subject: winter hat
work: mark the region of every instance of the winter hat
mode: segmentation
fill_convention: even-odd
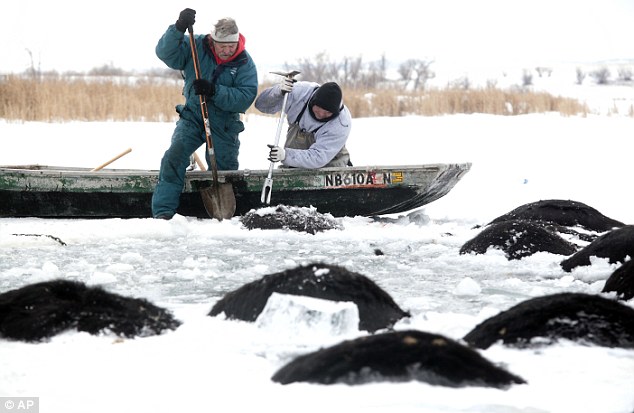
[[[310,106],[316,105],[330,112],[335,116],[338,115],[342,106],[342,91],[338,84],[334,82],[327,82],[319,87],[311,99]]]
[[[211,36],[214,41],[224,43],[239,42],[239,30],[237,25],[234,19],[230,18],[224,18],[219,20],[211,31]]]

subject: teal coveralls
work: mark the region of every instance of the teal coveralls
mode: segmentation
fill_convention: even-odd
[[[161,161],[158,182],[152,198],[152,216],[170,218],[175,214],[180,202],[180,195],[183,189],[186,170],[193,152],[206,142],[205,132],[200,105],[200,97],[194,93],[193,82],[196,78],[189,38],[171,24],[156,46],[156,54],[168,67],[182,71],[184,79],[183,94],[185,98],[185,105],[177,105],[176,109],[179,115],[169,148],[165,153]],[[235,170],[239,168],[238,158],[240,143],[238,135],[245,129],[239,114],[246,112],[256,97],[258,84],[256,67],[249,54],[244,50],[232,61],[218,65],[210,48],[208,39],[209,35],[194,35],[200,63],[201,77],[215,83],[215,95],[207,99],[208,110],[218,170]],[[205,151],[208,165],[210,161]]]

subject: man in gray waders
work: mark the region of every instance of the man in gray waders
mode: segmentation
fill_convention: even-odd
[[[269,162],[282,162],[282,167],[290,167],[311,169],[326,167],[338,167],[351,166],[349,153],[345,146],[351,129],[351,115],[348,109],[343,103],[341,87],[332,81],[321,85],[313,82],[297,81],[289,77],[284,77],[281,82],[263,91],[255,100],[255,107],[263,113],[273,114],[281,111],[285,93],[288,93],[286,112],[289,126],[284,147],[270,145]]]

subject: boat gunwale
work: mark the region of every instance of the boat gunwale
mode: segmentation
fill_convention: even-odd
[[[333,167],[313,169],[289,168],[278,168],[274,170],[274,176],[323,175],[340,172],[396,171],[440,170],[455,166],[465,171],[470,169],[471,163],[465,162],[463,163],[441,163],[410,165],[375,165],[344,167]],[[0,173],[21,172],[27,174],[35,174],[39,175],[52,174],[72,175],[77,174],[95,176],[144,175],[152,176],[158,175],[159,171],[154,169],[121,169],[113,168],[94,171],[89,168],[77,167],[54,166],[37,164],[27,164],[25,165],[0,165]],[[242,169],[218,171],[219,176],[231,177],[268,175],[268,170],[262,169]],[[209,178],[211,171],[192,170],[186,172],[186,178],[191,179]]]

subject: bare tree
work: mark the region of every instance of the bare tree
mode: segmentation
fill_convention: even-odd
[[[524,87],[531,86],[533,83],[533,76],[530,70],[525,69],[523,72],[522,79],[522,84]]]
[[[413,68],[415,63],[415,59],[410,59],[400,64],[397,70],[402,80],[406,81],[406,82],[410,80],[413,72]]]
[[[40,77],[41,73],[41,64],[42,63],[38,62],[38,66],[36,69],[35,65],[32,51],[27,48],[25,49],[29,56],[30,60],[30,66],[26,71],[27,74],[33,78]]]
[[[363,72],[360,84],[359,85],[360,87],[369,88],[376,88],[380,83],[384,82],[386,78],[387,66],[387,60],[383,54],[380,60],[374,62],[370,62],[367,66],[366,70]]]
[[[114,66],[113,61],[108,63],[101,66],[92,68],[88,73],[88,75],[93,76],[126,76],[130,74],[120,68]]]
[[[471,87],[471,82],[467,75],[456,79],[450,82],[449,81],[448,87],[451,88],[456,89],[469,90]]]
[[[548,77],[550,77],[552,73],[553,69],[548,67],[536,67],[535,70],[540,78],[545,76],[543,75],[545,75]]]
[[[606,66],[596,70],[590,73],[590,76],[594,78],[597,83],[598,84],[603,85],[608,83],[608,80],[611,74],[609,70]]]
[[[361,87],[370,88],[376,87],[379,83],[385,80],[387,69],[387,60],[384,55],[379,61],[364,64],[362,57],[353,58],[349,57],[344,57],[341,62],[331,61],[325,52],[322,52],[313,58],[304,58],[299,60],[297,64],[291,69],[301,71],[303,79],[319,83],[323,83],[329,81],[335,81],[342,86],[352,88],[357,88]],[[291,70],[287,62],[285,65],[287,70]]]
[[[354,58],[344,57],[343,61],[341,65],[341,71],[340,82],[342,86],[353,87],[351,88],[357,87],[361,79],[362,65],[362,58],[360,57]]]
[[[624,81],[631,81],[633,76],[633,73],[631,68],[619,68],[618,71],[618,76],[619,80]]]
[[[331,79],[332,68],[327,55],[325,51],[319,53],[313,58],[305,58],[301,59],[297,62],[296,69],[302,73],[302,78],[319,83],[322,83]],[[289,65],[285,64],[287,70],[291,70]]]
[[[576,80],[577,84],[581,85],[586,76],[586,74],[581,68],[577,67],[576,70]]]
[[[435,73],[429,69],[433,61],[428,61],[417,59],[410,59],[400,64],[398,71],[400,76],[405,82],[405,86],[406,88],[410,81],[413,82],[413,89],[415,90],[424,89],[428,80],[435,77]]]

